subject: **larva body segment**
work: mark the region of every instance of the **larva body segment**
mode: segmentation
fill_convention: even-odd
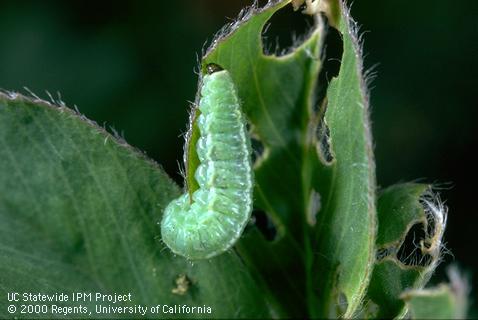
[[[184,194],[170,203],[165,210],[161,224],[162,240],[173,252],[189,259],[203,259],[210,258],[224,252],[233,246],[240,236],[251,215],[252,207],[253,177],[250,141],[246,126],[246,120],[241,110],[235,87],[229,74],[225,69],[204,76],[201,91],[201,97],[199,105],[200,114],[197,121],[200,132],[200,137],[196,145],[196,150],[201,163],[194,174],[200,188],[194,192],[191,201],[188,193]]]

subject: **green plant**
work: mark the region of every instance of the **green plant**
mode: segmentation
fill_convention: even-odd
[[[236,86],[256,144],[260,146],[255,165],[254,207],[265,213],[278,232],[271,241],[252,222],[233,250],[209,260],[194,262],[175,256],[161,243],[158,223],[166,205],[180,194],[180,189],[153,161],[58,101],[47,102],[38,98],[5,92],[0,95],[0,229],[0,289],[2,297],[11,292],[71,293],[75,292],[132,293],[133,301],[120,304],[126,306],[182,305],[211,307],[212,313],[192,314],[179,312],[145,315],[151,317],[311,317],[402,317],[408,312],[413,318],[464,316],[466,291],[458,276],[452,276],[452,286],[422,290],[439,261],[447,212],[429,185],[411,183],[392,186],[376,194],[372,145],[368,115],[368,94],[362,68],[361,52],[355,26],[346,8],[337,1],[316,1],[315,6],[307,1],[310,14],[322,9],[326,17],[315,16],[316,22],[305,39],[283,55],[264,54],[260,36],[266,23],[273,14],[287,5],[289,1],[273,1],[265,7],[245,11],[238,20],[221,31],[201,61],[201,72],[212,62],[229,71]],[[327,59],[326,34],[335,29],[342,33],[342,50],[340,71],[330,82],[323,76]],[[193,175],[199,163],[195,150],[199,129],[192,121],[186,158],[187,186],[197,188]],[[11,303],[1,299],[0,316],[11,317],[6,309]],[[94,310],[99,301],[83,301],[84,307]],[[61,306],[78,306],[73,301],[57,302]],[[72,317],[71,313],[56,312],[55,316]],[[139,314],[114,314],[133,318]],[[298,8],[303,1],[293,1]]]

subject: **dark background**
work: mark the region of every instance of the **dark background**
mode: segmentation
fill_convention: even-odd
[[[80,111],[100,124],[105,123],[123,133],[129,143],[143,150],[163,166],[167,173],[179,182],[178,163],[182,158],[183,133],[186,129],[188,101],[194,100],[197,77],[194,72],[203,46],[223,24],[236,16],[240,9],[251,1],[215,0],[147,1],[114,2],[99,1],[0,1],[0,88],[22,91],[24,86],[46,99],[45,89],[55,96],[58,90],[68,106],[77,105]],[[478,196],[476,191],[478,132],[476,122],[478,118],[478,0],[429,0],[412,2],[403,0],[369,1],[356,0],[352,8],[352,14],[364,31],[365,66],[375,66],[377,77],[372,83],[371,101],[378,184],[383,187],[398,182],[414,180],[438,183],[442,188],[441,193],[449,208],[449,223],[444,238],[453,255],[446,255],[436,278],[442,279],[445,265],[456,262],[473,277],[475,297],[478,286],[478,229]],[[279,34],[295,26],[285,20],[272,26]],[[290,36],[279,38],[281,45],[290,43]]]

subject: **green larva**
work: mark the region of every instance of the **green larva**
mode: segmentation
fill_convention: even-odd
[[[165,210],[161,224],[162,241],[175,253],[190,259],[207,259],[222,253],[232,247],[241,235],[244,228],[250,218],[252,209],[253,175],[250,140],[246,126],[246,119],[242,112],[234,84],[230,75],[225,69],[204,75],[199,106],[200,114],[196,121],[200,131],[200,137],[196,145],[196,150],[201,163],[194,174],[200,188],[193,193],[191,200],[189,193],[185,193],[170,203]]]

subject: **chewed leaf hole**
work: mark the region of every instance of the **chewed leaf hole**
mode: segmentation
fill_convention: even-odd
[[[252,157],[252,163],[255,165],[257,163],[264,157],[265,147],[261,139],[256,136],[251,136]]]
[[[320,76],[329,81],[334,77],[338,75],[341,65],[341,61],[343,53],[343,41],[339,31],[333,27],[329,25],[327,17],[325,15],[321,15],[325,22],[325,37],[322,50],[322,55],[324,58]]]
[[[287,5],[273,15],[264,28],[262,35],[263,50],[264,54],[280,56],[287,54],[295,47],[299,46],[303,41],[307,39],[308,35],[314,24],[314,20],[311,16],[302,14],[300,11],[294,11],[291,5]]]
[[[430,265],[433,261],[433,257],[429,254],[422,251],[422,246],[425,240],[426,234],[425,225],[422,223],[417,223],[411,227],[399,249],[397,253],[397,257],[399,261],[405,265],[412,266],[421,266],[425,267]]]
[[[308,206],[307,210],[307,214],[306,218],[309,225],[311,226],[315,226],[317,221],[317,215],[321,208],[321,199],[320,195],[317,191],[313,190],[312,190],[310,194]]]
[[[343,53],[343,41],[339,31],[328,24],[328,21],[326,16],[322,14],[322,18],[324,22],[325,37],[323,42],[321,55],[322,64],[318,79],[316,82],[314,94],[313,112],[317,115],[321,111],[321,107],[325,98],[329,82],[332,78],[337,76],[341,66],[341,61]]]
[[[376,260],[379,261],[387,257],[394,257],[404,265],[426,267],[438,263],[441,259],[440,255],[447,250],[443,244],[443,233],[446,225],[447,217],[447,208],[441,201],[438,194],[434,193],[431,188],[419,197],[419,202],[422,207],[425,217],[410,227],[401,243],[396,243],[383,248],[378,248],[376,254]]]
[[[325,117],[323,117],[319,122],[317,126],[316,132],[317,144],[317,148],[319,156],[324,163],[329,164],[334,160],[334,156],[331,145],[330,130],[326,122]]]
[[[265,212],[261,210],[255,209],[252,213],[252,219],[253,223],[268,241],[274,241],[277,235],[277,229],[273,222],[272,221]]]
[[[393,250],[393,248],[378,248],[376,254],[376,260],[379,261],[392,254]]]
[[[348,307],[348,301],[346,295],[342,292],[340,292],[337,296],[337,313],[340,315],[342,315],[347,311]]]

